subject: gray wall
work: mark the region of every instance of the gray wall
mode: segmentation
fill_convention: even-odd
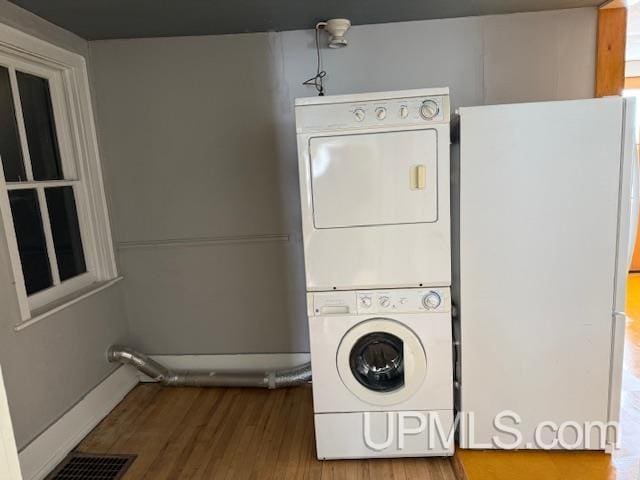
[[[3,371],[18,447],[22,448],[63,414],[100,382],[115,368],[105,361],[105,349],[113,342],[126,340],[128,331],[124,308],[121,283],[109,288],[18,332],[13,328],[20,320],[16,291],[12,283],[13,277],[4,233],[0,228],[0,361]],[[85,41],[5,1],[0,0],[0,22],[4,23],[83,55],[87,55],[88,47]]]
[[[113,370],[104,360],[105,347],[116,341],[129,341],[151,353],[295,352],[307,350],[303,271],[292,103],[295,97],[313,95],[312,90],[299,84],[315,70],[312,31],[209,37],[93,42],[88,49],[87,42],[5,1],[0,0],[0,21],[84,55],[90,50],[90,67],[97,91],[99,136],[108,187],[113,191],[114,228],[121,245],[120,265],[127,280],[17,333],[13,329],[19,315],[6,244],[0,239],[0,353],[18,444],[22,448]],[[593,91],[596,15],[594,8],[577,10],[353,27],[349,33],[350,47],[343,51],[323,51],[329,94],[450,85],[454,105],[588,97]],[[131,338],[125,319],[123,293],[131,323]],[[173,245],[158,245],[169,239]]]
[[[314,35],[310,30],[279,33],[90,42],[104,155],[110,164],[117,240],[121,243],[121,269],[127,279],[125,297],[134,345],[155,354],[269,352],[298,352],[307,350],[303,264],[298,193],[293,104],[294,97],[314,95],[313,90],[300,84],[315,71]],[[348,34],[349,48],[338,51],[323,50],[328,94],[450,85],[453,105],[592,97],[595,65],[596,9],[576,10],[400,23],[352,27]],[[286,235],[290,241],[262,241],[265,235]]]

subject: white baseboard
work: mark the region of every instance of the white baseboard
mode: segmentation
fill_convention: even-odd
[[[139,380],[136,370],[129,366],[122,366],[115,371],[81,400],[64,415],[22,450],[19,454],[23,480],[43,480],[60,462],[102,419],[107,416],[124,397],[138,384]]]
[[[310,361],[310,353],[285,353],[281,354],[240,354],[218,355],[154,355],[150,357],[169,369],[178,370],[215,370],[236,371],[267,370],[288,368],[305,363]],[[140,374],[140,382],[148,382],[153,381],[144,374]]]

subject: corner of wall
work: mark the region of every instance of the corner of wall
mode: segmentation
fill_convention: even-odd
[[[84,39],[6,0],[0,0],[0,22],[41,39],[77,53],[86,57],[88,49],[88,42]]]

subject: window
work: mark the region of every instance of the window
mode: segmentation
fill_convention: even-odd
[[[65,51],[5,26],[0,26],[0,186],[0,208],[13,268],[16,287],[23,320],[29,320],[77,295],[116,277],[116,273],[101,176],[84,59],[78,55]]]

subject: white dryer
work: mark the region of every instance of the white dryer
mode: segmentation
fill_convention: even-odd
[[[319,459],[451,455],[453,451],[452,427],[453,423],[452,347],[450,292],[448,288],[400,289],[378,291],[345,291],[308,293],[308,304],[317,454]]]
[[[296,99],[295,109],[299,159],[299,169],[307,290],[313,291],[450,286],[451,278],[449,166],[450,135],[449,130],[449,92],[446,88]]]

